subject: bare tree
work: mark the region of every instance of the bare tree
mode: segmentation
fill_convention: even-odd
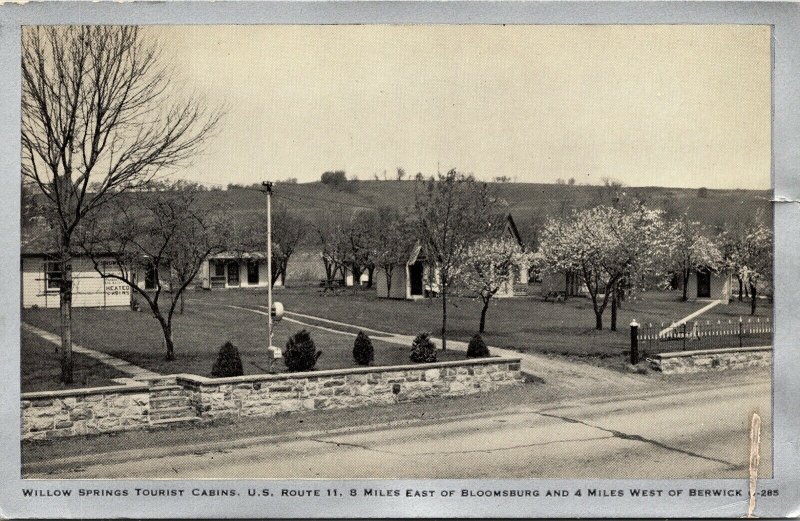
[[[184,292],[196,277],[208,256],[224,251],[227,246],[223,214],[200,207],[195,200],[197,191],[193,186],[178,182],[170,185],[162,185],[152,192],[133,194],[120,198],[88,218],[79,236],[79,242],[101,277],[124,282],[147,303],[162,330],[167,360],[174,360],[173,318],[178,304],[182,302]],[[143,279],[149,279],[153,286],[149,288]],[[165,303],[160,299],[163,295],[166,299]],[[108,264],[109,258],[113,267]]]
[[[159,172],[182,164],[194,156],[206,140],[219,118],[220,113],[209,113],[197,99],[173,103],[168,91],[171,75],[160,59],[156,45],[142,37],[137,28],[124,26],[50,26],[23,28],[22,40],[22,175],[38,187],[50,208],[51,224],[58,234],[58,258],[62,275],[60,289],[61,359],[61,381],[72,383],[72,340],[71,329],[72,283],[71,262],[76,250],[74,242],[76,230],[85,218],[123,192],[142,188]]]
[[[473,177],[460,174],[454,169],[444,175],[440,174],[437,179],[419,183],[416,195],[416,213],[419,220],[419,227],[424,243],[424,247],[437,268],[442,302],[442,348],[446,350],[447,330],[447,299],[449,286],[461,267],[467,248],[491,226],[490,209],[490,198],[487,184],[476,182]]]
[[[386,278],[386,297],[390,298],[393,277],[395,268],[404,265],[408,260],[416,239],[411,221],[408,216],[394,208],[381,208],[377,213],[377,219],[370,238],[370,255],[376,267],[382,270]]]

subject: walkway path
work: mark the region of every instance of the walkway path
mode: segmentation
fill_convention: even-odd
[[[658,333],[659,338],[665,336],[674,329],[684,324],[690,320],[707,312],[708,311],[721,304],[723,302],[720,300],[714,300],[702,308],[671,324],[669,326]]]
[[[121,372],[125,373],[134,379],[139,380],[159,377],[161,375],[141,367],[137,366],[126,361],[98,351],[73,344],[72,348],[74,352],[92,358],[116,369]],[[21,325],[23,330],[32,333],[57,346],[61,347],[61,340],[59,336],[31,325],[23,322]]]

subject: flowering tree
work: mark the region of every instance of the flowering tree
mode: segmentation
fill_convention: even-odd
[[[699,268],[719,269],[722,265],[723,259],[722,253],[714,241],[707,236],[705,231],[699,222],[690,221],[685,213],[684,216],[673,222],[668,229],[669,250],[670,254],[668,264],[671,269],[680,274],[682,289],[682,300],[686,301],[688,297],[688,281],[690,274]]]
[[[492,239],[483,238],[477,241],[466,252],[464,265],[460,274],[460,281],[463,286],[477,293],[483,304],[480,316],[479,333],[484,333],[486,314],[491,300],[497,292],[512,282],[516,267],[521,265],[528,266],[528,255],[522,251],[518,243],[510,238]]]
[[[758,286],[771,282],[773,257],[772,252],[773,236],[772,232],[762,221],[758,220],[751,225],[744,235],[741,247],[741,275],[748,285],[751,302],[751,316],[756,313]]]
[[[541,236],[540,248],[535,258],[542,269],[552,272],[572,271],[580,273],[591,299],[596,320],[595,327],[599,330],[603,329],[602,316],[609,303],[612,302],[612,330],[616,330],[616,301],[619,285],[623,280],[629,288],[643,285],[659,271],[660,261],[665,254],[667,245],[664,239],[664,225],[660,210],[651,210],[641,204],[635,204],[624,210],[602,205],[586,210],[574,211],[568,219],[551,219],[546,225]]]

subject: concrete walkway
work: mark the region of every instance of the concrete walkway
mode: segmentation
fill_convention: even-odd
[[[85,356],[92,358],[116,369],[121,372],[125,373],[135,380],[139,380],[159,377],[161,375],[141,367],[137,366],[126,361],[98,351],[83,347],[73,343],[72,349],[74,353],[79,353]],[[31,325],[23,322],[21,325],[23,330],[36,335],[60,348],[61,344],[61,340],[59,336]]]
[[[671,324],[669,326],[658,333],[658,337],[664,337],[674,329],[682,325],[692,319],[703,314],[717,306],[723,303],[721,300],[714,300],[702,308]]]

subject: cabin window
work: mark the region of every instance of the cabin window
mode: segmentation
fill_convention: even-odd
[[[247,264],[247,280],[248,284],[259,284],[259,266],[257,261],[249,261]]]
[[[60,289],[63,278],[63,274],[61,270],[60,263],[58,262],[47,261],[45,264],[45,289],[48,291],[57,291]]]
[[[225,266],[224,262],[220,261],[216,261],[215,263],[214,261],[214,276],[217,277],[225,277]]]

